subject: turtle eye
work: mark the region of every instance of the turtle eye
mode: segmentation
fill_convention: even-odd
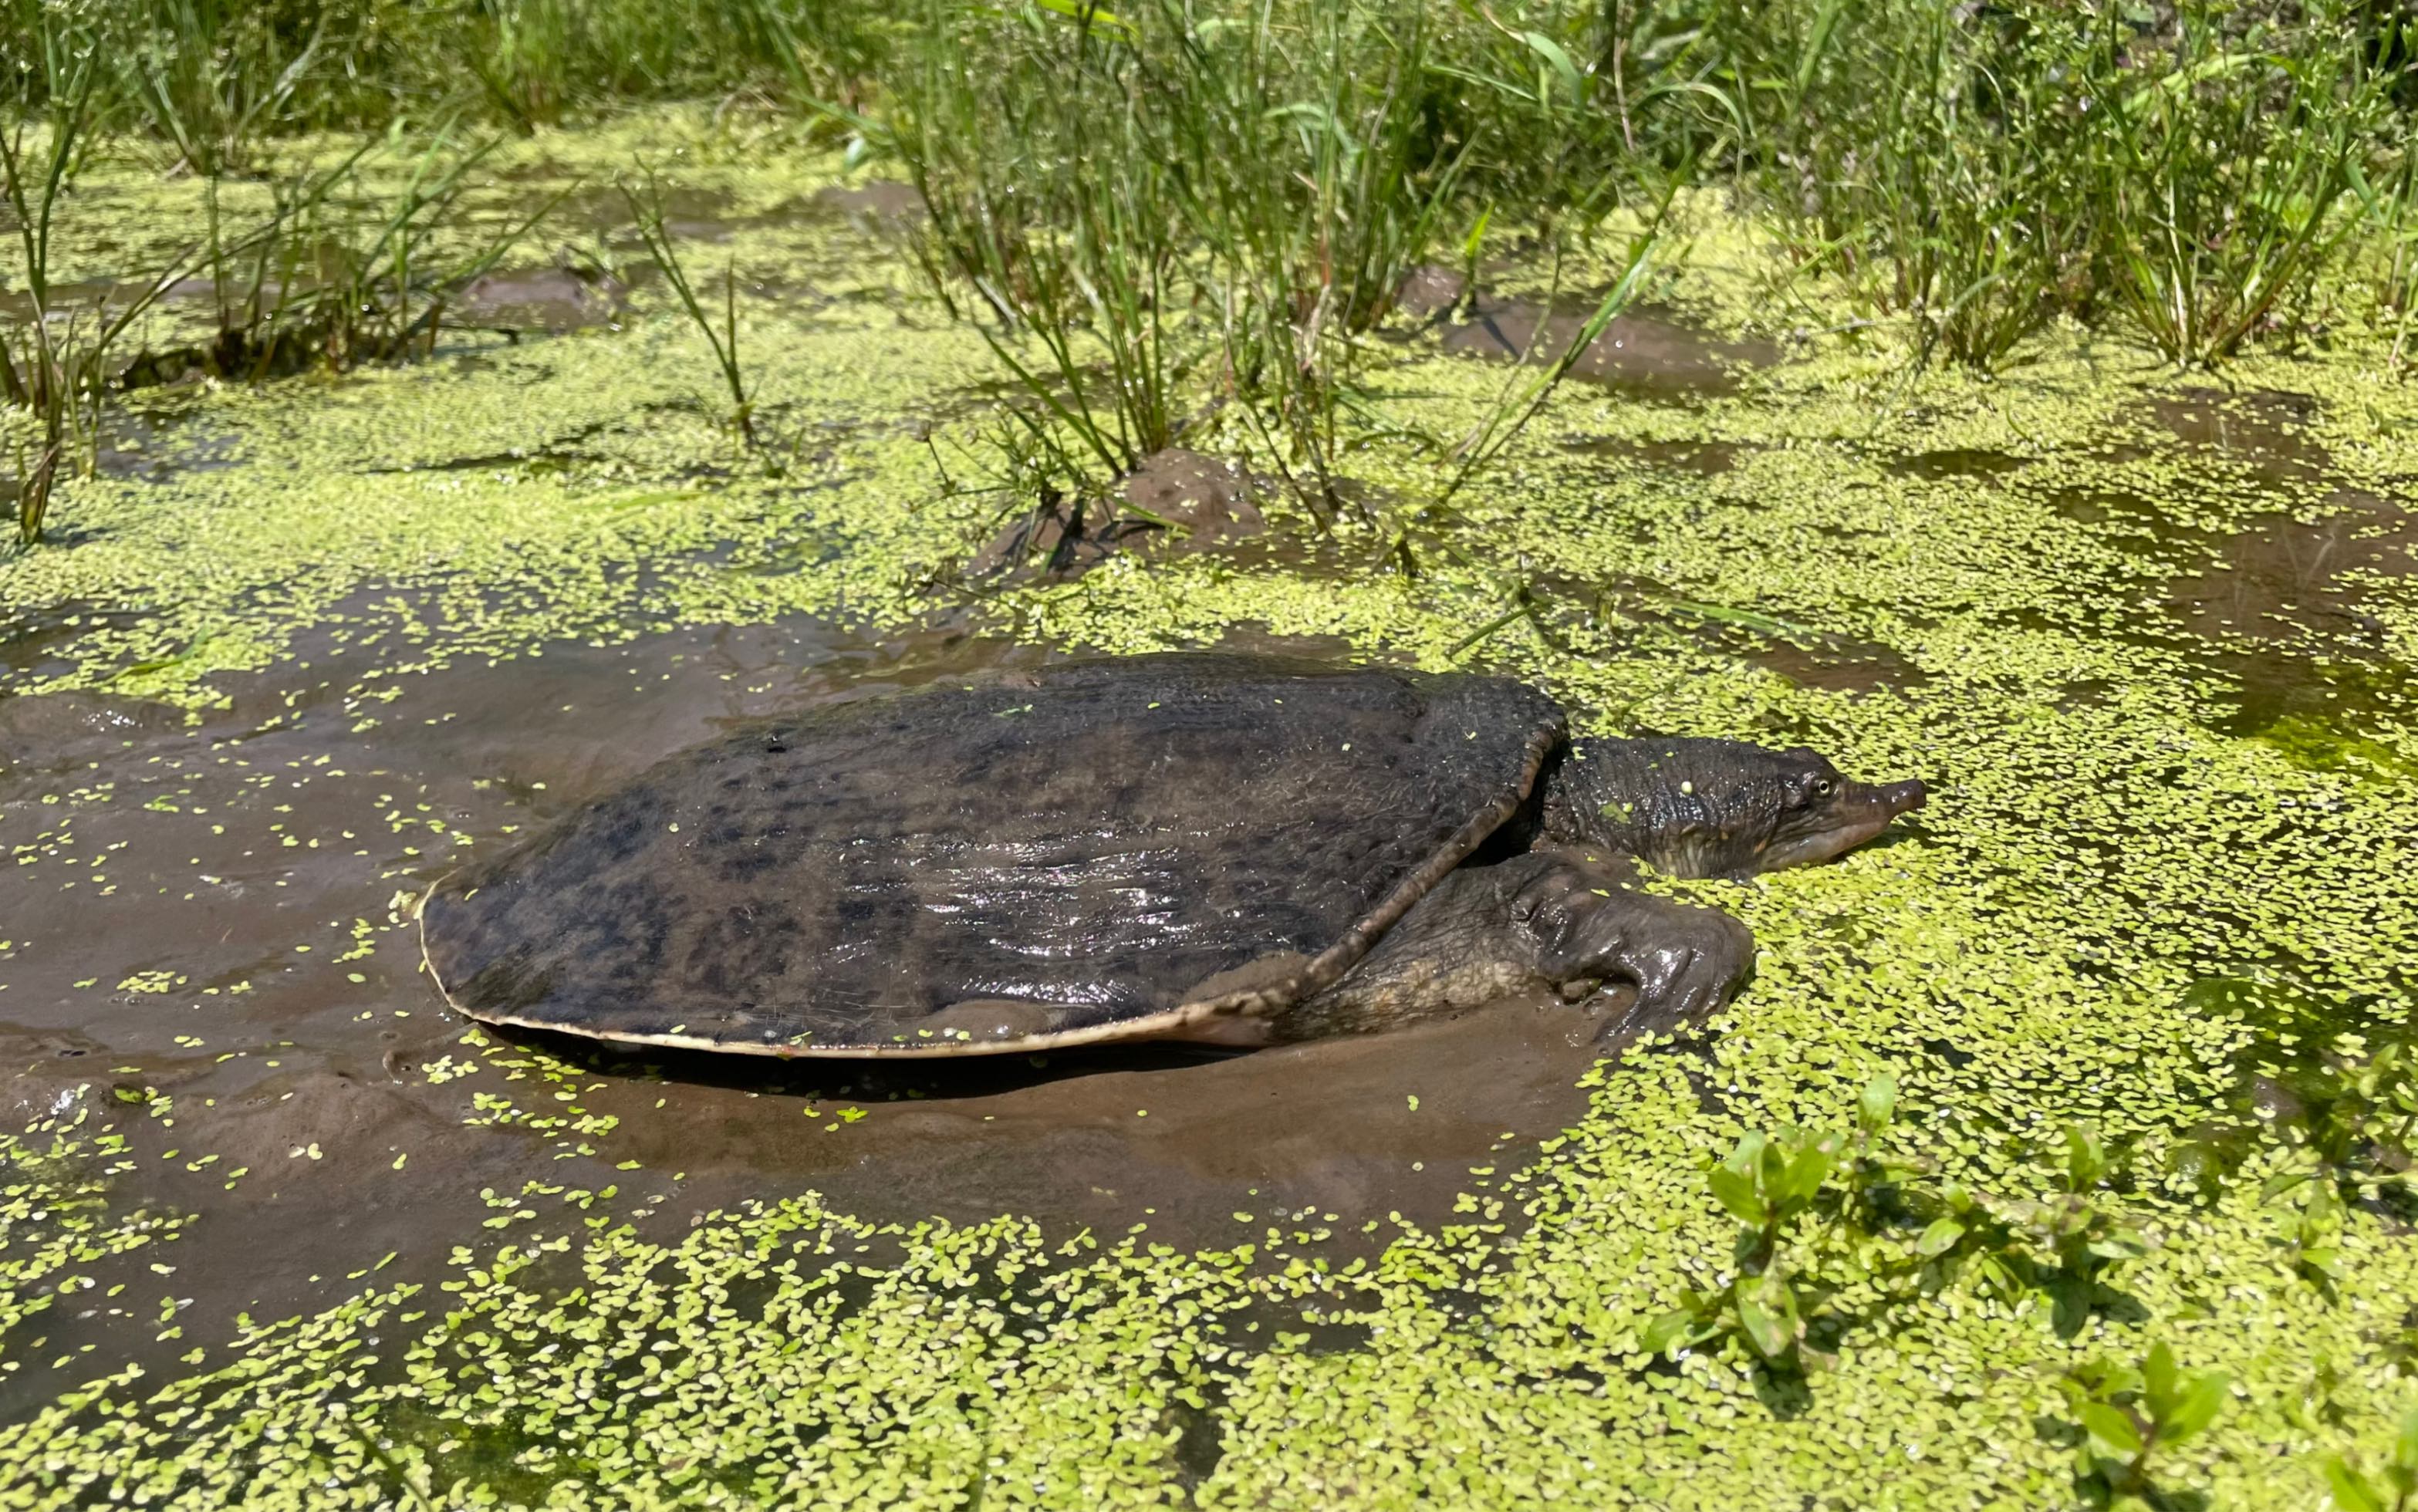
[[[1834,786],[1831,780],[1826,777],[1815,778],[1811,789],[1814,795],[1818,798],[1829,797],[1832,791]]]

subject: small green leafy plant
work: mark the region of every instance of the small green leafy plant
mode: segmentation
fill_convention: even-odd
[[[2154,1499],[2157,1492],[2149,1474],[2155,1453],[2189,1440],[2206,1428],[2225,1405],[2230,1379],[2221,1370],[2182,1375],[2167,1344],[2156,1342],[2138,1368],[2099,1359],[2069,1374],[2060,1383],[2083,1437],[2078,1452],[2084,1488],[2104,1506],[2124,1498]]]
[[[1867,1234],[1878,1234],[1894,1226],[1905,1214],[1915,1180],[1928,1168],[1921,1162],[1882,1149],[1880,1139],[1894,1120],[1898,1089],[1894,1077],[1885,1074],[1869,1082],[1859,1096],[1856,1129],[1842,1173],[1844,1185],[1834,1221],[1844,1222]]]
[[[1680,1306],[1657,1318],[1644,1335],[1646,1350],[1673,1356],[1728,1334],[1737,1335],[1767,1363],[1792,1363],[1805,1336],[1805,1289],[1782,1256],[1783,1246],[1791,1230],[1816,1204],[1844,1155],[1859,1173],[1884,1168],[1873,1157],[1873,1142],[1890,1122],[1896,1096],[1894,1079],[1882,1076],[1868,1086],[1859,1098],[1857,1134],[1790,1128],[1769,1135],[1757,1131],[1743,1135],[1731,1154],[1706,1174],[1711,1193],[1738,1223],[1731,1277],[1722,1287],[1689,1294]]]
[[[2337,1039],[2334,1057],[2294,1088],[2307,1112],[2292,1138],[2323,1168],[2358,1186],[2372,1187],[2401,1180],[2413,1163],[2410,1138],[2418,1126],[2418,1058],[2408,1044],[2391,1043],[2368,1054],[2353,1036]]]
[[[2149,1247],[2146,1237],[2099,1202],[2095,1193],[2111,1168],[2103,1141],[2085,1125],[2070,1125],[2064,1132],[2065,1159],[2058,1192],[2043,1198],[2007,1199],[1954,1182],[1944,1183],[1937,1195],[1943,1210],[1917,1238],[1914,1251],[1926,1269],[1925,1282],[1936,1289],[1969,1260],[1989,1284],[2010,1300],[2031,1289],[2044,1291],[2052,1301],[2051,1323],[2061,1336],[2072,1336],[2105,1296],[2106,1278],[2115,1266],[2141,1259]]]
[[[1719,1289],[1690,1293],[1680,1307],[1661,1315],[1645,1331],[1647,1350],[1673,1355],[1735,1331],[1766,1361],[1780,1361],[1793,1354],[1803,1334],[1802,1311],[1792,1277],[1778,1253],[1786,1229],[1812,1206],[1845,1143],[1841,1134],[1791,1128],[1773,1135],[1750,1131],[1706,1178],[1715,1197],[1738,1222],[1732,1278]]]
[[[2272,1200],[2280,1196],[2289,1197],[2280,1227],[2280,1238],[2291,1252],[2295,1271],[2322,1290],[2339,1283],[2343,1274],[2338,1244],[2349,1212],[2337,1185],[2330,1180],[2310,1180],[2310,1172],[2288,1170],[2268,1181],[2266,1196]]]
[[[2418,1507],[2418,1409],[2403,1416],[2389,1459],[2372,1476],[2341,1453],[2328,1456],[2321,1461],[2333,1502],[2339,1512],[2410,1512]]]
[[[2283,1086],[2300,1105],[2300,1115],[2285,1125],[2286,1162],[2261,1187],[2261,1199],[2283,1208],[2278,1232],[2301,1275],[2322,1289],[2341,1280],[2340,1238],[2352,1201],[2370,1201],[2405,1189],[2411,1160],[2410,1138],[2418,1116],[2418,1062],[2406,1044],[2391,1043],[2368,1054],[2353,1036],[2341,1036],[2318,1062],[2283,1076]]]
[[[1885,1150],[1880,1141],[1895,1116],[1896,1083],[1883,1075],[1862,1090],[1852,1134],[1789,1128],[1771,1134],[1750,1132],[1706,1177],[1711,1194],[1737,1222],[1732,1266],[1722,1286],[1685,1294],[1679,1306],[1658,1317],[1643,1335],[1645,1349],[1672,1357],[1726,1336],[1739,1337],[1768,1363],[1801,1364],[1810,1306],[1831,1289],[1842,1270],[1853,1280],[1887,1279],[1935,1293],[1970,1267],[1984,1286],[2012,1303],[2037,1291],[2050,1298],[2050,1321],[2060,1336],[2073,1337],[2096,1308],[2114,1299],[2108,1283],[2116,1268],[2145,1256],[2150,1242],[2099,1197],[2112,1166],[2103,1141],[2089,1127],[2070,1126],[2062,1133],[2063,1159],[2057,1190],[2044,1197],[2004,1198],[1952,1180],[1933,1184],[1924,1162]],[[1806,1214],[1826,1214],[1818,1229],[1798,1234]]]

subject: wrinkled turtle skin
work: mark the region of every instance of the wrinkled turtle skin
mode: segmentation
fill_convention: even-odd
[[[1685,876],[1738,875],[1826,858],[1872,837],[1922,797],[1919,782],[1881,788],[1847,782],[1814,754],[1691,740],[1592,741],[1575,748],[1553,699],[1511,680],[1178,652],[1063,664],[1010,681],[897,694],[765,722],[667,760],[520,848],[440,880],[421,911],[427,963],[450,1002],[475,1019],[625,1041],[774,1055],[870,1056],[997,1053],[1112,1039],[1181,1038],[1241,1045],[1365,1030],[1543,984],[1577,999],[1613,981],[1639,988],[1628,1023],[1673,1023],[1720,1005],[1752,965],[1752,940],[1736,920],[1635,890],[1635,861]]]

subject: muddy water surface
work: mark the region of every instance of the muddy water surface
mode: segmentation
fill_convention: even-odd
[[[0,701],[0,804],[19,817],[0,1006],[1,1114],[12,1126],[96,1099],[147,1104],[118,1199],[199,1213],[176,1256],[179,1290],[277,1317],[343,1295],[348,1271],[392,1250],[392,1277],[432,1275],[446,1262],[425,1242],[537,1183],[618,1192],[605,1208],[666,1234],[712,1207],[812,1190],[875,1222],[1031,1214],[1054,1232],[1127,1233],[1194,1246],[1265,1241],[1271,1227],[1333,1252],[1374,1248],[1400,1220],[1451,1222],[1457,1198],[1579,1116],[1597,1017],[1555,1001],[1514,1001],[1389,1035],[1236,1055],[1153,1046],[901,1067],[633,1056],[561,1036],[491,1042],[445,1010],[421,972],[409,911],[420,892],[468,850],[502,845],[734,723],[824,701],[1034,664],[1048,653],[944,632],[879,642],[794,620],[745,629],[694,629],[607,648],[566,642],[527,658],[379,683],[365,651],[321,647],[302,671],[234,682],[230,706],[196,722],[162,706],[80,695]],[[141,1356],[149,1332],[99,1306],[49,1328],[55,1346],[104,1329]]]
[[[2384,752],[2364,738],[2378,718],[2405,717],[2418,677],[2388,652],[2385,626],[2370,610],[2377,589],[2418,576],[2418,517],[2398,477],[2359,486],[2342,480],[2307,427],[2315,407],[2304,396],[2282,393],[2224,394],[2206,390],[2161,399],[2150,410],[2189,455],[2237,479],[2251,495],[2290,495],[2229,533],[2196,532],[2163,518],[2146,503],[2132,512],[2150,540],[2164,544],[2188,541],[2207,547],[2206,564],[2179,573],[2166,583],[2162,606],[2171,622],[2238,686],[2237,708],[2222,727],[2274,741],[2306,759],[2331,763],[2354,747],[2380,758]]]
[[[558,641],[532,657],[386,680],[375,646],[308,645],[272,673],[223,682],[230,702],[207,716],[88,694],[0,700],[0,788],[13,875],[0,931],[0,1114],[11,1126],[114,1104],[132,1142],[112,1200],[194,1215],[173,1253],[173,1289],[209,1319],[307,1313],[357,1291],[364,1266],[390,1255],[382,1280],[435,1280],[449,1271],[445,1242],[490,1224],[511,1240],[569,1196],[668,1241],[708,1211],[811,1191],[875,1223],[1031,1215],[1054,1236],[1142,1234],[1184,1249],[1244,1244],[1339,1257],[1375,1250],[1403,1224],[1519,1221],[1487,1205],[1487,1187],[1583,1112],[1600,1015],[1552,1001],[1510,1001],[1382,1036],[1232,1055],[1154,1046],[906,1067],[635,1055],[556,1035],[497,1039],[449,1015],[424,978],[409,917],[416,897],[463,854],[502,847],[732,724],[819,703],[1036,664],[1051,653],[941,629],[885,641],[803,619],[742,628],[693,628],[609,646]],[[2178,526],[2149,498],[2073,499],[2074,519],[2139,527],[2143,561],[2190,560],[2153,589],[2163,616],[2140,634],[2198,653],[2238,683],[2244,733],[2310,724],[2353,729],[2392,667],[2351,577],[2410,575],[2418,526],[2390,493],[2335,488],[2324,512],[2284,506],[2330,476],[2302,400],[2184,393],[2149,405],[2158,438],[2279,502],[2236,533]],[[1893,649],[1730,613],[1639,576],[1538,589],[1679,627],[1803,687],[1859,695],[1921,683],[1923,672]],[[1712,338],[1650,311],[1619,319],[1578,360],[1576,374],[1628,395],[1676,405],[1731,391],[1777,347]],[[541,333],[610,323],[654,273],[623,239],[610,275],[567,263],[501,271],[466,292],[464,320]],[[1567,343],[1584,313],[1435,287],[1404,291],[1450,350],[1507,357]],[[152,1263],[151,1254],[94,1266],[102,1296],[44,1319],[41,1349],[161,1364],[182,1348],[105,1291]],[[836,220],[884,236],[912,210],[893,185],[830,192],[747,221],[712,194],[667,205],[677,234],[706,243],[763,223]],[[219,442],[167,416],[128,411],[99,462],[113,475],[214,465]],[[1750,443],[1614,439],[1583,448],[1606,465],[1716,487]],[[137,611],[69,603],[15,617],[0,634],[0,667],[38,677],[96,618]],[[1992,490],[2028,487],[2024,457],[1955,448],[1891,458],[1890,473]],[[1276,535],[1231,545],[1237,559],[1336,573],[1331,546]],[[50,1382],[0,1379],[0,1416],[44,1400]],[[1232,643],[1335,657],[1341,642]],[[597,199],[590,230],[610,235],[618,206]]]

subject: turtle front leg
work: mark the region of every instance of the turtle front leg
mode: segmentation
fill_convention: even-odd
[[[1522,991],[1546,986],[1577,1002],[1613,981],[1636,985],[1635,1005],[1602,1034],[1665,1029],[1719,1009],[1742,983],[1753,961],[1753,939],[1742,924],[1723,913],[1659,897],[1637,889],[1634,865],[1624,857],[1551,848],[1451,873],[1414,909],[1342,980],[1283,1015],[1272,1028],[1276,1038],[1297,1039],[1381,1029],[1406,1018],[1468,1007]]]
[[[1536,944],[1537,971],[1576,1002],[1609,982],[1633,983],[1638,992],[1629,1011],[1605,1025],[1598,1037],[1666,1031],[1714,1013],[1729,1000],[1752,971],[1756,947],[1746,925],[1724,912],[1652,894],[1635,886],[1635,864],[1623,856],[1596,860],[1562,851],[1522,893],[1514,908],[1515,921]]]

